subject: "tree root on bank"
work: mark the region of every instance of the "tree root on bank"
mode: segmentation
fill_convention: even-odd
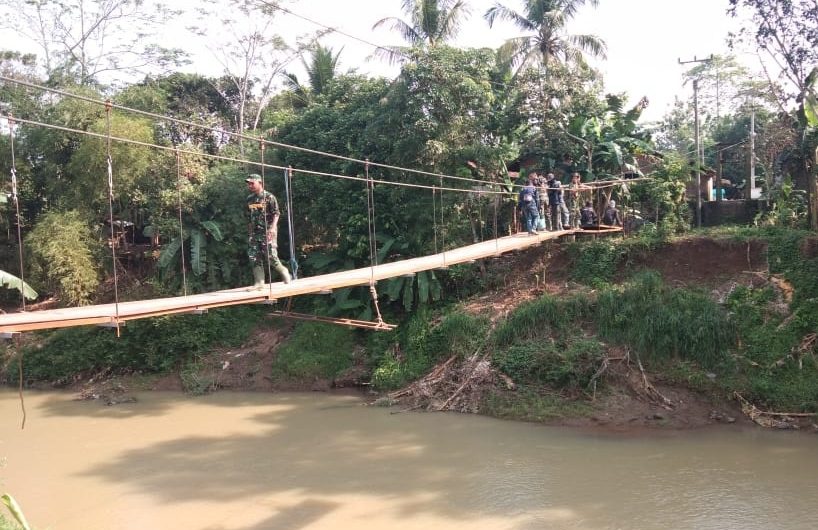
[[[795,418],[814,418],[818,416],[818,413],[787,413],[763,411],[757,408],[740,394],[734,391],[734,395],[739,402],[743,413],[747,416],[754,422],[763,427],[781,429],[799,429],[800,427]]]
[[[480,355],[479,350],[461,362],[457,362],[458,356],[454,355],[438,365],[425,376],[406,387],[389,394],[388,399],[402,403],[409,410],[424,409],[434,411],[443,411],[448,410],[474,413],[479,412],[481,399],[486,388],[494,386],[501,378],[491,365],[487,355]]]
[[[652,402],[668,410],[672,410],[674,406],[672,401],[658,391],[649,381],[640,359],[637,353],[637,363],[641,376],[643,389],[642,391],[644,396],[646,397]]]

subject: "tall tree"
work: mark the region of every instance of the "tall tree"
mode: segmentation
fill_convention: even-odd
[[[547,69],[553,61],[584,64],[584,52],[596,57],[605,58],[606,45],[599,37],[592,35],[568,35],[566,28],[569,22],[586,3],[596,7],[599,0],[526,0],[524,9],[522,13],[498,3],[486,11],[485,17],[491,27],[498,20],[507,20],[529,34],[510,39],[501,50],[515,66],[522,68],[538,61]]]
[[[730,0],[729,15],[738,16],[748,11],[751,21],[733,36],[733,44],[749,41],[771,58],[780,70],[780,77],[788,83],[790,90],[776,93],[782,113],[786,111],[790,102],[794,100],[798,106],[797,119],[793,124],[800,136],[800,173],[795,180],[808,191],[811,228],[818,230],[818,177],[816,171],[814,126],[810,122],[810,115],[815,110],[818,55],[818,2],[811,0]],[[775,91],[776,86],[770,75],[770,90]]]
[[[334,53],[332,48],[316,44],[310,51],[309,61],[302,57],[302,64],[306,72],[310,85],[304,86],[294,73],[285,73],[285,83],[290,90],[294,107],[304,107],[311,101],[313,96],[319,95],[325,92],[329,84],[336,76],[338,72],[338,63],[341,51]]]
[[[86,85],[100,82],[104,79],[110,81],[126,76],[159,70],[164,71],[185,61],[185,54],[181,49],[161,47],[154,38],[165,21],[174,17],[178,12],[170,9],[160,3],[141,0],[5,0],[0,6],[4,28],[34,42],[42,51],[43,65],[49,78],[58,75],[69,76],[76,82]]]
[[[377,21],[373,26],[373,30],[387,24],[393,31],[397,31],[410,46],[420,46],[425,45],[436,46],[454,38],[459,31],[462,23],[470,14],[470,9],[465,0],[403,0],[402,9],[409,17],[408,21],[395,17],[387,17]],[[401,60],[402,55],[400,47],[383,48],[377,52],[393,62]]]

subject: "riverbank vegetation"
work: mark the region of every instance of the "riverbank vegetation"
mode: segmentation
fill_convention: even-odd
[[[593,190],[568,196],[601,210],[616,201],[624,220],[625,238],[582,240],[479,263],[459,265],[379,282],[374,299],[368,287],[351,287],[287,302],[287,309],[324,316],[399,323],[394,333],[369,333],[314,323],[275,325],[261,307],[212,310],[208,313],[130,322],[119,332],[87,328],[37,333],[4,347],[4,380],[16,383],[23,358],[23,383],[67,385],[103,376],[175,374],[192,394],[252,383],[303,388],[359,385],[416,407],[486,411],[502,417],[549,418],[570,410],[591,414],[597,400],[620,389],[660,407],[669,407],[664,382],[767,409],[805,414],[816,412],[817,258],[812,230],[818,229],[818,194],[814,156],[818,135],[815,13],[800,13],[793,28],[768,19],[769,34],[737,33],[767,52],[790,56],[787,86],[764,87],[731,57],[714,57],[684,74],[699,83],[704,157],[699,159],[689,119],[693,102],[681,101],[656,125],[640,121],[649,99],[604,92],[604,78],[584,59],[604,56],[605,44],[593,35],[571,35],[568,25],[583,2],[528,1],[522,12],[499,4],[483,15],[487,25],[510,19],[533,34],[495,49],[458,48],[450,43],[468,13],[445,2],[404,2],[409,21],[392,20],[411,37],[408,47],[378,49],[400,68],[392,80],[345,70],[343,52],[322,45],[320,34],[291,43],[274,34],[275,23],[221,45],[246,66],[211,77],[181,70],[186,52],[149,45],[163,18],[133,2],[133,12],[99,10],[102,4],[17,2],[3,14],[20,23],[64,21],[41,35],[42,58],[11,49],[0,53],[0,95],[5,116],[0,136],[0,171],[14,176],[6,185],[0,227],[0,269],[23,277],[43,295],[28,310],[190,294],[247,285],[252,281],[246,246],[245,176],[259,172],[282,206],[278,254],[302,278],[436,253],[518,232],[516,187],[532,172],[552,172],[566,185],[575,173]],[[230,0],[236,30],[284,16],[279,7]],[[716,219],[733,204],[743,227],[701,230],[699,198],[710,204]],[[69,47],[70,26],[90,16],[101,31]],[[718,171],[724,202],[698,191]],[[737,1],[760,25],[768,15],[759,2]],[[0,302],[7,312],[19,310],[15,289],[0,289]],[[116,57],[127,50],[143,58],[140,74]],[[300,56],[307,76],[300,79],[289,67]],[[258,39],[258,47],[241,48],[242,39]],[[276,343],[247,346],[260,335]],[[755,190],[746,168],[755,160]],[[137,16],[140,35],[127,31]],[[750,154],[746,135],[757,139]],[[213,43],[221,37],[198,31]],[[78,46],[90,54],[68,53]]]

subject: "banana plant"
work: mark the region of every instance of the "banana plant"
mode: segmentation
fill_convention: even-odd
[[[163,248],[159,256],[158,265],[163,273],[174,267],[180,258],[183,242],[187,242],[186,249],[188,256],[190,268],[196,276],[200,276],[207,271],[207,256],[208,236],[219,243],[224,239],[219,225],[214,221],[210,220],[201,222],[196,226],[184,231],[183,235],[177,236]],[[146,227],[145,232],[146,237],[151,235],[151,227]]]
[[[23,530],[32,530],[21,508],[14,498],[9,494],[0,495],[0,499]]]
[[[0,283],[3,287],[15,289],[21,292],[26,299],[33,300],[38,297],[38,293],[28,284],[19,278],[7,272],[0,270]]]

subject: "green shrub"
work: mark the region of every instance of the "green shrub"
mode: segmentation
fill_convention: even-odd
[[[622,288],[611,288],[599,293],[596,316],[599,335],[604,339],[626,344],[649,357],[691,359],[706,367],[713,367],[728,359],[729,350],[736,342],[735,328],[727,313],[705,294],[685,289],[674,289],[665,285],[658,273],[647,271],[638,275]]]
[[[589,384],[591,378],[598,368],[604,355],[604,350],[601,344],[597,341],[580,337],[573,337],[564,341],[534,340],[515,344],[505,349],[494,351],[493,364],[519,384],[540,386],[544,385],[551,388],[576,390],[583,389]]]
[[[445,316],[436,327],[433,323],[431,311],[423,310],[417,313],[399,328],[397,344],[393,342],[390,348],[383,353],[373,373],[372,381],[375,388],[388,389],[398,388],[423,375],[438,362],[453,355],[464,357],[475,353],[485,341],[488,333],[489,324],[485,318],[458,312]]]
[[[256,307],[232,307],[212,310],[204,315],[184,315],[161,317],[130,322],[121,328],[121,337],[117,338],[113,330],[94,327],[70,328],[49,332],[37,346],[24,348],[24,374],[27,381],[60,381],[80,373],[110,369],[114,371],[134,371],[154,373],[167,372],[181,363],[218,346],[238,344],[246,338],[263,313]],[[14,381],[17,377],[16,363],[12,363],[7,374],[9,380]]]
[[[288,341],[278,349],[277,357],[273,362],[273,378],[306,381],[320,379],[331,379],[344,370],[352,366],[355,344],[354,331],[349,328],[325,323],[310,322],[300,324],[295,328]]]
[[[551,337],[554,332],[562,333],[572,329],[576,329],[591,313],[592,303],[588,298],[580,295],[561,299],[555,298],[549,295],[545,295],[535,300],[522,303],[501,323],[494,329],[493,340],[500,347],[533,339]]]
[[[70,305],[81,305],[89,303],[98,285],[99,269],[98,257],[102,251],[99,242],[93,235],[90,227],[77,211],[55,212],[44,213],[26,239],[25,245],[35,281],[41,282],[49,291],[56,292],[63,301]]]

